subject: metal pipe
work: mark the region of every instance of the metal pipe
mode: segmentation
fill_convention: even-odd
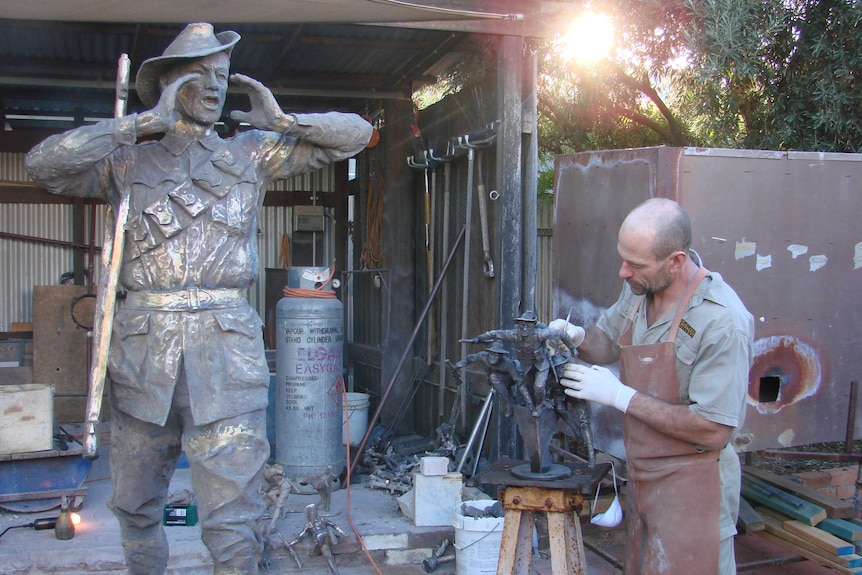
[[[31,241],[39,243],[43,243],[82,250],[86,250],[101,251],[101,247],[97,246],[93,246],[86,244],[61,240],[19,234],[8,232],[0,232],[0,238],[3,238],[26,241]]]
[[[423,309],[413,331],[397,364],[378,405],[377,409],[369,422],[364,436],[356,451],[357,455],[350,464],[349,469],[352,473],[367,443],[374,426],[379,419],[387,399],[411,350],[417,336],[428,313],[457,250],[465,234],[465,230],[463,227],[455,241],[447,259]]]
[[[850,392],[848,412],[844,449],[845,453],[851,453],[855,450],[853,449],[855,432],[855,423],[858,399],[858,381],[854,380],[850,382]]]
[[[447,339],[448,322],[447,318],[448,302],[448,294],[447,290],[443,290],[439,307],[440,311],[440,362],[439,377],[438,400],[438,422],[442,423],[444,419],[446,380],[446,375],[447,371],[444,367],[445,355],[447,351],[448,337]],[[442,236],[444,243],[448,237],[449,231],[450,193],[450,178],[451,172],[450,165],[448,162],[444,164],[444,176],[443,231]]]
[[[485,419],[489,417],[493,403],[494,389],[491,387],[469,438],[465,446],[465,449],[461,459],[455,471],[460,473],[478,434],[480,426],[482,426]],[[465,382],[462,386],[467,384]]]
[[[471,478],[476,475],[482,451],[487,437],[487,433],[490,423],[490,411],[494,408],[491,406],[487,415],[484,419],[484,425],[480,437],[480,441],[476,451],[476,455],[474,459],[473,466],[471,472]]]
[[[462,306],[461,329],[461,357],[466,357],[468,353],[467,343],[463,341],[469,339],[468,326],[469,293],[470,273],[470,262],[472,219],[472,207],[473,167],[475,155],[475,150],[471,147],[468,151],[467,183],[466,187],[465,246],[463,262]],[[459,389],[461,413],[461,427],[466,429],[466,408],[467,398],[465,386],[461,385]]]
[[[623,562],[609,553],[605,551],[598,546],[585,539],[583,541],[584,547],[588,549],[610,564],[615,568],[619,570],[623,570]]]
[[[807,558],[797,555],[786,557],[781,557],[754,561],[737,565],[736,570],[738,572],[746,571],[791,563],[806,561]]]

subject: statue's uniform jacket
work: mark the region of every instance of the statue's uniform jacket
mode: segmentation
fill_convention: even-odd
[[[371,127],[357,116],[350,114],[297,114],[296,136],[253,130],[225,140],[215,134],[194,141],[169,132],[160,140],[135,145],[134,116],[102,122],[47,139],[27,156],[27,167],[31,177],[54,193],[82,197],[99,197],[117,206],[123,193],[131,193],[120,282],[129,295],[125,305],[119,305],[114,321],[108,370],[116,407],[140,420],[162,425],[168,415],[179,370],[185,370],[194,422],[200,425],[266,407],[269,378],[259,315],[247,304],[246,289],[258,279],[257,233],[258,215],[268,183],[356,155],[366,144]]]

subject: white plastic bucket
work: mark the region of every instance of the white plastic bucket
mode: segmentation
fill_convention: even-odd
[[[453,512],[452,524],[455,530],[456,570],[457,575],[493,575],[497,573],[504,521],[504,517],[481,517],[475,518],[462,514],[466,505],[481,511],[495,504],[496,500],[476,500],[463,502],[456,506]]]
[[[342,443],[346,446],[349,430],[350,445],[358,445],[362,440],[366,432],[368,423],[368,413],[370,402],[370,396],[366,393],[347,392],[345,398],[347,415],[342,415],[343,426],[342,433]]]

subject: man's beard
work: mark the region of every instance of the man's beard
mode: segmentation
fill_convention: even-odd
[[[671,285],[673,280],[668,274],[666,276],[657,278],[657,281],[651,282],[639,282],[635,283],[628,281],[631,290],[633,294],[638,296],[647,295],[651,296],[655,294],[663,291]]]

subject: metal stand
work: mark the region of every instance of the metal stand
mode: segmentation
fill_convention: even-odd
[[[557,464],[571,468],[571,474],[562,479],[536,480],[523,479],[512,475],[512,469],[524,465],[523,461],[501,459],[475,477],[474,483],[504,486],[499,497],[505,510],[505,516],[497,575],[529,575],[532,557],[532,536],[536,512],[545,512],[548,518],[552,575],[586,575],[585,554],[580,525],[579,515],[583,502],[582,492],[594,490],[602,478],[610,469],[610,464],[600,464],[591,468],[586,464],[569,463]]]

